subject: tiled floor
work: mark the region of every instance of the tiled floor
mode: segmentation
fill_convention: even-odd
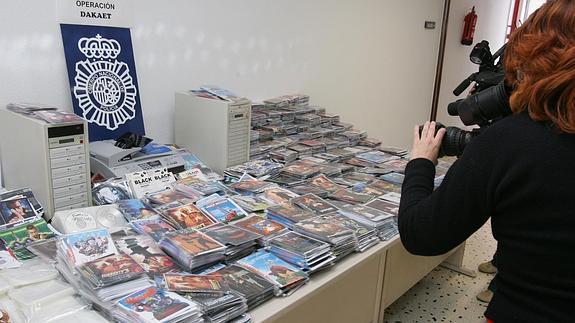
[[[487,305],[477,300],[475,295],[487,288],[492,276],[478,272],[476,279],[442,268],[438,267],[407,292],[386,310],[384,320],[389,323],[402,322],[464,322],[468,323],[485,322],[483,314]],[[496,243],[492,236],[489,222],[467,240],[464,267],[477,271],[477,266],[484,261],[490,260],[496,248]]]

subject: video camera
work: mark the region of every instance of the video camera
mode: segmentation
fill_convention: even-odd
[[[454,95],[458,96],[474,82],[475,84],[468,97],[464,99],[460,99],[448,105],[448,113],[452,116],[458,116],[466,126],[477,125],[480,127],[469,131],[454,127],[446,127],[440,124],[436,127],[436,131],[442,128],[447,128],[439,152],[439,157],[446,156],[460,156],[469,142],[483,130],[502,118],[511,114],[509,103],[509,97],[510,89],[505,86],[504,79],[503,57],[506,44],[493,55],[491,52],[488,41],[484,40],[474,46],[470,54],[470,60],[474,63],[479,65],[479,71],[472,74],[453,90]]]

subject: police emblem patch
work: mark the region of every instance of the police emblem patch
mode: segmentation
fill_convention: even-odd
[[[107,39],[98,35],[92,38],[83,37],[78,42],[78,48],[85,56],[86,60],[77,62],[75,66],[76,74],[74,80],[73,94],[82,110],[82,116],[89,122],[103,126],[110,130],[114,130],[129,120],[133,119],[136,115],[136,107],[137,89],[130,74],[129,66],[124,62],[118,61],[117,58],[121,51],[120,43],[113,39]]]

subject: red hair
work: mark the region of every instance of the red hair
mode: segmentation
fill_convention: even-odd
[[[514,90],[510,99],[511,110],[515,113],[527,110],[532,119],[538,121],[551,121],[561,132],[575,134],[575,1],[569,0],[548,0],[545,4],[529,17],[527,21],[512,34],[506,49],[504,62],[507,84],[513,86]]]

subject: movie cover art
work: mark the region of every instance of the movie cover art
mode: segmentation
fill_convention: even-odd
[[[296,223],[315,216],[315,215],[296,206],[291,204],[282,204],[268,208],[268,213],[277,216],[287,219],[291,222]]]
[[[256,196],[247,196],[237,195],[230,198],[239,205],[243,209],[249,212],[256,212],[265,210],[269,207],[268,203],[264,200]]]
[[[194,303],[175,293],[158,289],[154,286],[131,294],[119,300],[117,305],[137,315],[145,322],[168,322],[183,315],[185,313],[192,311],[195,306]]]
[[[381,199],[400,205],[401,195],[400,193],[390,192],[391,193],[387,193],[381,196],[380,199]]]
[[[342,189],[333,193],[328,196],[332,199],[333,199],[354,204],[363,203],[365,203],[373,199],[373,196],[368,194],[358,193],[353,192],[349,190],[343,189]]]
[[[64,236],[63,241],[67,250],[67,256],[75,266],[81,265],[93,260],[118,253],[110,235],[106,229],[101,229],[99,230],[77,233]]]
[[[303,179],[283,174],[278,174],[272,177],[271,177],[266,180],[267,181],[284,186],[290,187],[292,186],[299,185],[305,182],[305,179]]]
[[[225,198],[226,199],[220,199],[210,204],[201,207],[201,210],[215,219],[220,222],[229,222],[243,218],[247,215],[236,203],[229,199]]]
[[[373,232],[374,229],[371,229],[360,223],[339,214],[332,214],[325,218],[334,222],[354,232],[358,238],[363,237],[363,236]]]
[[[16,268],[21,266],[23,264],[19,261],[18,261],[12,250],[6,246],[5,242],[1,239],[0,240],[0,269]]]
[[[262,217],[254,215],[243,220],[238,221],[233,224],[234,225],[252,232],[265,236],[269,236],[285,230],[284,226],[278,223]]]
[[[265,190],[263,194],[262,193],[262,198],[263,198],[273,204],[280,204],[287,203],[293,198],[299,197],[300,196],[288,190],[281,188],[277,187],[279,188],[272,188]]]
[[[47,262],[53,263],[57,263],[57,250],[58,238],[54,237],[42,241],[36,242],[27,246],[27,249]]]
[[[374,180],[376,178],[372,175],[363,173],[355,172],[353,172],[342,176],[346,179],[351,181],[355,181],[355,183],[368,183]]]
[[[322,242],[315,240],[292,231],[286,233],[273,238],[270,242],[271,246],[276,246],[285,250],[291,251],[300,254],[304,255],[323,247],[327,245]]]
[[[194,228],[202,228],[206,226],[210,225],[214,223],[214,221],[200,211],[195,205],[191,204],[187,204],[179,207],[169,209],[163,212],[163,216],[167,219],[166,220],[174,225],[179,229]]]
[[[308,232],[315,235],[323,237],[334,237],[343,235],[347,235],[351,233],[349,230],[335,222],[327,220],[321,217],[317,217],[311,219],[305,220],[296,224],[295,223],[295,227],[300,229],[305,232]]]
[[[374,199],[374,200],[366,204],[366,206],[397,216],[398,215],[399,207],[398,205],[391,202],[386,201],[378,199]]]
[[[331,193],[339,190],[343,188],[342,186],[338,185],[329,179],[324,175],[320,175],[312,179],[309,183],[309,184],[320,188],[321,189]]]
[[[0,227],[6,225],[13,226],[34,219],[37,215],[34,209],[27,198],[18,198],[18,199],[3,201],[0,202]]]
[[[281,172],[287,174],[292,174],[295,176],[302,178],[308,178],[320,172],[319,171],[315,166],[308,165],[301,162],[296,162],[294,163],[289,165],[283,168]]]
[[[297,205],[313,212],[317,214],[325,214],[337,211],[337,209],[335,206],[313,194],[307,194],[300,197],[292,199],[292,202]]]
[[[392,173],[385,174],[380,176],[381,179],[385,181],[399,185],[402,185],[403,182],[405,177],[403,174],[395,172],[390,172]]]
[[[4,201],[17,199],[22,198],[27,198],[30,203],[38,215],[38,216],[42,216],[44,211],[43,208],[35,197],[34,194],[30,188],[20,188],[22,189],[11,190],[0,193],[0,201]]]
[[[45,121],[52,124],[57,124],[75,122],[82,122],[85,120],[75,114],[63,111],[50,111],[44,110],[42,111],[36,111],[34,114]]]
[[[216,240],[222,243],[227,245],[238,246],[246,243],[252,241],[254,241],[262,237],[261,235],[242,229],[236,226],[228,225],[222,223],[218,223],[206,228],[202,231],[207,235]]]
[[[315,149],[320,148],[325,148],[325,145],[322,141],[313,139],[307,139],[305,140],[301,140],[299,143],[303,145],[311,147]]]
[[[174,245],[175,245],[184,252],[188,254],[196,256],[200,254],[216,250],[223,249],[226,247],[215,240],[204,234],[200,232],[193,230],[189,229],[187,230],[181,230],[170,233],[167,235]]]
[[[354,213],[359,216],[366,218],[374,222],[378,222],[386,219],[394,215],[389,213],[388,213],[363,205],[348,205],[342,209],[343,213],[347,212]]]
[[[9,314],[6,310],[2,309],[0,309],[0,323],[11,323],[12,321],[12,320]]]
[[[79,272],[86,278],[92,282],[95,287],[106,287],[123,281],[127,281],[135,278],[141,275],[144,271],[141,266],[126,254],[120,254],[118,255],[112,255],[87,262],[81,266]]]
[[[147,219],[133,221],[130,223],[134,229],[136,231],[141,234],[145,234],[151,237],[154,241],[159,242],[166,233],[172,231],[176,231],[173,227],[161,219],[155,218]]]
[[[360,193],[365,194],[371,195],[373,197],[378,197],[387,193],[374,187],[369,185],[367,186],[363,186],[361,189]]]
[[[389,160],[397,158],[397,156],[395,156],[385,153],[381,151],[370,151],[362,153],[361,153],[356,156],[357,158],[376,164],[380,164]]]
[[[116,243],[119,250],[129,256],[141,266],[146,272],[152,276],[157,276],[167,272],[178,270],[180,269],[175,262],[160,249],[153,239],[148,236],[142,235],[135,236],[129,236],[116,240]]]
[[[253,179],[255,180],[245,180],[234,183],[230,185],[231,188],[238,191],[244,191],[256,193],[263,191],[267,186],[274,185],[270,183],[265,181],[257,180]]]
[[[274,285],[266,279],[258,274],[236,265],[230,265],[213,273],[218,274],[222,276],[230,289],[235,291],[243,295],[248,299],[261,294],[273,288]]]
[[[283,288],[289,285],[297,283],[303,280],[307,279],[307,275],[302,271],[274,255],[268,252],[261,250],[247,257],[241,259],[237,262],[239,265],[264,275]]]
[[[320,197],[327,197],[329,193],[326,191],[318,187],[309,185],[300,185],[289,188],[293,191],[293,192],[300,195],[313,194]]]
[[[48,239],[54,237],[55,235],[49,228],[45,220],[43,219],[39,219],[32,222],[21,224],[9,229],[0,232],[0,237],[5,243],[7,248],[11,249],[19,260],[29,259],[36,256],[25,248],[30,244]]]
[[[347,160],[344,162],[347,164],[358,167],[369,167],[373,166],[373,164],[369,162],[362,160],[359,159],[355,157]]]
[[[405,169],[407,165],[408,161],[407,159],[394,159],[396,160],[391,160],[384,163],[384,166],[398,173],[404,173]]]
[[[381,180],[375,180],[368,184],[369,187],[373,187],[386,193],[392,192],[399,193],[401,192],[401,186],[393,183],[388,182]]]
[[[146,196],[149,200],[156,204],[170,204],[172,203],[187,204],[195,202],[198,199],[178,191],[170,189],[154,193],[148,194]]]
[[[219,186],[212,182],[206,180],[202,180],[202,179],[195,176],[187,176],[177,181],[175,185],[187,188],[201,193],[204,195],[208,195],[220,191]],[[202,177],[206,178],[205,177],[202,173]]]
[[[227,287],[222,276],[216,275],[196,275],[186,274],[168,273],[163,276],[168,290],[177,292],[196,293],[221,294],[226,292]]]
[[[139,199],[129,199],[125,200],[121,200],[117,202],[118,208],[122,213],[128,222],[134,220],[145,219],[153,217],[159,216],[159,213],[149,206],[145,204]]]

